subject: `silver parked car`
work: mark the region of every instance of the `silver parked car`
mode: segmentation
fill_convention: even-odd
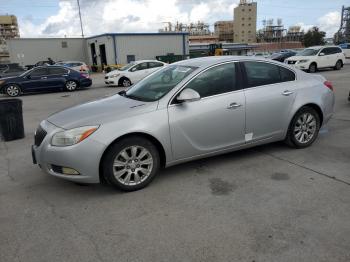
[[[34,163],[38,163],[44,171],[54,176],[81,183],[107,182],[122,190],[131,191],[143,188],[153,179],[161,167],[167,167],[184,162],[276,141],[283,140],[295,148],[303,148],[311,145],[317,137],[320,127],[328,122],[333,113],[334,97],[332,85],[321,76],[307,74],[288,65],[260,58],[223,56],[202,58],[182,61],[167,66],[145,78],[128,90],[107,98],[76,106],[53,115],[41,123],[35,134],[35,144],[32,149]]]

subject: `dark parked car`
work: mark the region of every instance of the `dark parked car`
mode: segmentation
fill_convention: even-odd
[[[22,67],[17,63],[8,63],[6,64],[0,64],[0,78],[6,77],[15,76],[22,74],[24,71],[25,73],[25,69]]]
[[[269,58],[270,59],[281,62],[285,62],[283,61],[288,58],[296,55],[296,52],[290,51],[283,51],[285,52],[276,53],[272,54]]]
[[[39,92],[43,90],[47,91],[54,90],[64,90],[73,91],[79,88],[87,87],[91,86],[92,82],[88,75],[84,74],[68,68],[60,66],[43,66],[41,67],[37,67],[27,71],[19,76],[0,79],[0,90],[4,93],[12,97],[18,96],[22,93],[33,92]]]

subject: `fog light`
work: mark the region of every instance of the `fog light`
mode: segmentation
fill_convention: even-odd
[[[74,169],[66,167],[62,167],[62,173],[66,175],[79,175],[79,172]]]
[[[51,165],[51,168],[53,172],[66,175],[80,175],[80,173],[74,169],[73,168],[57,166],[58,165]]]

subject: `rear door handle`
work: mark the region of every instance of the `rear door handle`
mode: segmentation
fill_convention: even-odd
[[[47,77],[41,77],[41,79],[47,79]]]
[[[285,90],[282,94],[282,95],[287,96],[288,96],[294,93],[294,92],[287,90]]]
[[[232,103],[226,108],[229,109],[235,109],[240,107],[243,105],[236,103]]]

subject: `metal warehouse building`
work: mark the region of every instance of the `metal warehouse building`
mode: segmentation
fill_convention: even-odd
[[[87,38],[22,38],[12,39],[8,41],[10,57],[11,62],[18,63],[22,65],[34,64],[41,60],[45,60],[49,57],[56,61],[73,60],[83,61],[90,65],[115,64],[125,64],[131,61],[146,59],[154,59],[158,56],[171,54],[178,55],[189,55],[189,49],[188,33],[109,33]]]

